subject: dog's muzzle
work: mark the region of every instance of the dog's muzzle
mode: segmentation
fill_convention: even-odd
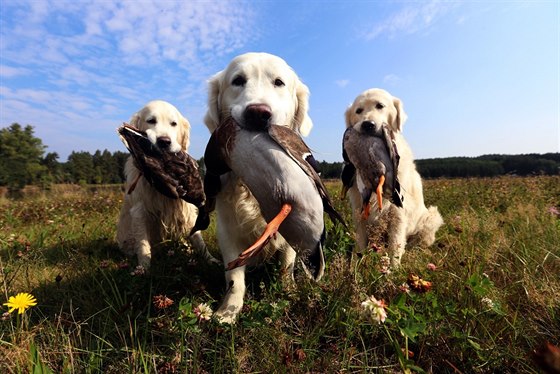
[[[266,129],[270,125],[270,121],[272,117],[272,111],[269,105],[263,104],[249,104],[246,108],[243,114],[244,124],[246,128],[258,131]]]

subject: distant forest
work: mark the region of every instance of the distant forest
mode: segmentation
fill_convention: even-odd
[[[0,186],[6,187],[11,191],[17,191],[28,185],[36,185],[47,189],[53,184],[69,183],[76,184],[115,184],[124,182],[123,171],[128,152],[111,152],[107,150],[98,150],[92,154],[84,151],[70,153],[66,162],[60,162],[57,152],[46,153],[42,140],[34,136],[34,128],[28,124],[25,128],[16,123],[0,130]],[[560,153],[548,153],[546,154],[500,155],[488,155],[471,158],[463,157],[424,159],[416,161],[418,170],[424,178],[492,177],[503,175],[560,175]],[[343,162],[320,162],[321,176],[325,179],[335,179],[340,178]],[[202,157],[198,162],[204,174],[204,161]]]

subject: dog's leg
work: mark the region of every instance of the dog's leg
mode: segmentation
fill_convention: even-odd
[[[225,272],[226,284],[226,293],[221,305],[215,313],[215,315],[220,323],[235,323],[237,316],[243,307],[245,291],[246,291],[245,278],[245,266],[241,266]],[[224,263],[227,263],[237,258],[237,255],[226,255],[222,250]],[[239,253],[243,250],[241,249],[235,252]]]
[[[198,255],[211,264],[220,264],[220,261],[213,256],[208,250],[200,231],[198,231],[189,237],[189,241]]]
[[[391,266],[395,268],[399,267],[401,262],[402,257],[405,251],[407,235],[406,219],[404,210],[391,204],[390,209],[388,227],[388,250],[391,261]]]
[[[355,236],[356,248],[359,252],[364,252],[367,248],[367,243],[368,239],[367,230],[367,221],[363,220],[361,212],[362,210],[362,202],[361,195],[357,189],[356,184],[349,189],[348,194],[350,201],[352,209],[353,215],[353,220],[356,232]]]
[[[149,269],[151,260],[151,247],[149,242],[149,238],[146,217],[148,216],[142,204],[138,203],[132,207],[131,212],[133,234],[135,239],[135,250],[138,261],[138,265],[142,266],[146,269]]]
[[[280,248],[280,254],[281,270],[282,280],[286,280],[290,284],[294,284],[294,269],[296,257],[296,251],[287,243]]]

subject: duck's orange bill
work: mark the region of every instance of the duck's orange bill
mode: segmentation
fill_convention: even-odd
[[[369,201],[365,203],[364,204],[362,208],[362,212],[361,216],[362,220],[367,220],[369,216],[370,212],[370,205]]]
[[[385,180],[385,176],[381,174],[376,191],[376,197],[379,210],[380,212],[382,209],[382,201],[383,187]],[[369,218],[370,212],[370,205],[369,201],[363,204],[361,216],[362,220],[367,220]]]
[[[377,200],[379,209],[380,212],[382,209],[382,201],[383,187],[385,180],[385,176],[383,175],[381,175],[379,181],[376,191]]]
[[[270,240],[278,231],[280,225],[288,216],[292,209],[291,204],[283,204],[280,211],[267,225],[263,233],[252,246],[241,253],[238,258],[228,263],[226,270],[231,270],[246,264],[249,259],[259,253]]]

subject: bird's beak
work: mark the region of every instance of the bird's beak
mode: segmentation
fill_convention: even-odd
[[[381,175],[376,191],[377,200],[379,209],[380,212],[382,209],[382,199],[383,187],[385,180],[385,176],[383,175]]]

